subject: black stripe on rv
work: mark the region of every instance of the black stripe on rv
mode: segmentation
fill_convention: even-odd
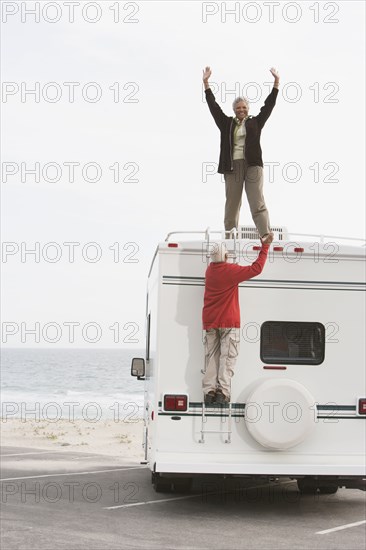
[[[365,282],[340,281],[329,281],[297,280],[293,280],[271,279],[266,279],[262,278],[258,280],[261,282],[271,283],[275,282],[282,283],[290,283],[307,284],[307,283],[314,284],[325,284],[354,285],[365,286]],[[170,280],[187,280],[203,282],[205,281],[205,277],[179,276],[173,276],[163,275],[163,279]],[[248,280],[244,283],[249,285],[254,284],[255,281]]]
[[[357,419],[366,420],[366,416],[355,416],[357,415],[341,416],[335,415],[329,416],[321,415],[317,415],[317,419],[331,419],[335,420],[342,419]],[[229,413],[225,412],[225,413],[221,412],[217,413],[208,413],[206,410],[205,417],[220,417],[229,418]],[[179,412],[179,417],[198,417],[198,418],[202,417],[202,413],[196,412],[198,413],[185,413]],[[157,416],[176,416],[178,413],[159,412]],[[245,414],[231,414],[231,418],[244,418]]]
[[[326,404],[324,405],[317,405],[317,411],[356,411],[356,405],[342,405]],[[245,403],[232,403],[231,405],[232,409],[245,409]],[[202,408],[202,402],[190,402],[189,404],[190,408]],[[181,414],[181,411],[174,411],[165,414]],[[220,405],[220,407],[228,408],[228,404],[223,404],[225,405]],[[162,403],[160,400],[157,405],[161,408],[162,407]]]
[[[336,290],[359,291],[365,291],[365,284],[362,282],[346,282],[314,281],[282,280],[276,280],[260,279],[262,280],[246,281],[238,285],[241,288],[249,287],[254,288],[269,288],[292,289],[307,289],[311,286],[310,290]],[[192,286],[204,286],[204,278],[200,277],[192,278],[194,277],[163,276],[163,284],[167,285]],[[321,286],[318,289],[316,285]],[[302,286],[294,286],[296,285],[304,285]]]

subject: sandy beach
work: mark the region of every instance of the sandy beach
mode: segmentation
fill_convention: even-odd
[[[70,421],[66,419],[59,419],[53,422],[49,420],[33,420],[29,419],[25,421],[20,419],[1,419],[0,423],[1,429],[1,446],[32,448],[49,450],[56,449],[79,451],[118,457],[124,460],[138,461],[143,460],[144,454],[142,446],[143,428],[143,421],[130,422],[107,420],[101,420],[97,422],[89,422],[84,419]]]

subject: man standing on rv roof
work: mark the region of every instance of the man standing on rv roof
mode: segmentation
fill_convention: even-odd
[[[233,227],[238,228],[240,211],[242,200],[243,183],[253,219],[263,243],[271,243],[271,234],[268,210],[267,210],[263,194],[263,163],[260,142],[261,132],[276,103],[279,85],[279,74],[275,68],[270,69],[274,82],[272,90],[265,101],[257,116],[249,116],[249,103],[246,98],[238,97],[233,102],[234,117],[225,115],[217,103],[209,84],[211,73],[211,68],[207,66],[203,72],[203,80],[207,104],[221,134],[220,153],[218,173],[224,174],[226,199],[224,219],[225,230],[230,231]]]
[[[261,273],[266,262],[269,245],[262,242],[262,247],[258,257],[250,266],[241,266],[227,262],[228,253],[224,243],[214,243],[211,253],[211,262],[206,271],[205,278],[204,304],[202,314],[203,328],[206,332],[205,337],[205,369],[202,383],[205,405],[230,403],[231,379],[239,350],[240,338],[240,312],[238,290],[238,286],[240,282],[253,278]]]

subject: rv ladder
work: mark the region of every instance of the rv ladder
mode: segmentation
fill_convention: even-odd
[[[237,230],[238,229],[234,228],[229,231],[225,231],[225,236],[224,234],[225,239],[227,238],[227,234],[229,235],[228,239],[233,239],[233,251],[228,250],[229,254],[229,255],[233,257],[233,263],[238,263],[237,256],[237,249],[236,244],[237,234]],[[206,253],[206,259],[207,265],[209,264],[210,260],[210,228],[207,228],[205,233],[205,237],[207,242]]]
[[[198,443],[205,443],[205,434],[215,433],[218,434],[227,434],[227,438],[225,439],[225,443],[229,444],[231,443],[232,423],[232,404],[230,401],[228,411],[228,416],[223,418],[228,418],[228,422],[227,424],[228,430],[204,430],[204,424],[206,421],[206,407],[204,401],[202,403],[201,430],[201,438]],[[221,424],[223,417],[221,415]]]

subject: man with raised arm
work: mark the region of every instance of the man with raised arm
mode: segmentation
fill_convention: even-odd
[[[205,404],[208,405],[229,403],[231,398],[231,378],[234,373],[234,368],[239,350],[240,338],[240,314],[238,286],[240,282],[253,278],[261,273],[266,262],[269,245],[262,242],[262,247],[258,257],[250,266],[242,266],[227,262],[228,253],[224,243],[214,243],[211,253],[211,264],[206,268],[205,280],[204,304],[202,314],[203,328],[205,332],[204,342],[205,346],[205,368],[202,382]]]
[[[268,212],[263,195],[263,163],[260,142],[261,132],[275,105],[279,86],[279,74],[275,68],[271,68],[270,71],[274,78],[273,88],[257,116],[249,116],[249,101],[242,97],[237,97],[233,103],[234,117],[225,115],[216,101],[209,84],[211,73],[210,67],[206,67],[203,73],[203,80],[207,104],[221,134],[220,154],[218,172],[224,174],[226,198],[224,222],[226,232],[239,225],[239,216],[242,199],[243,184],[245,183],[245,189],[253,220],[264,243],[269,242],[271,232]]]

